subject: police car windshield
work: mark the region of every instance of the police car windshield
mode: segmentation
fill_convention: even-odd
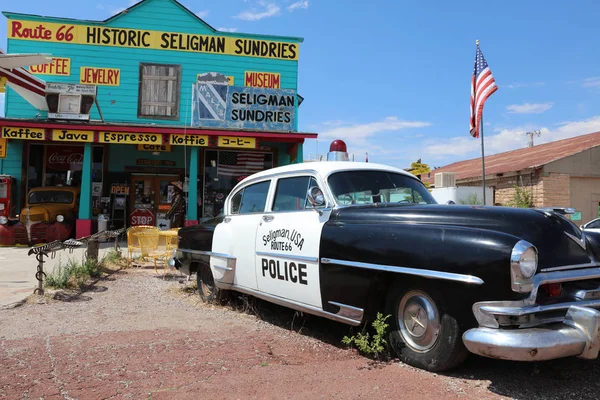
[[[347,171],[335,173],[328,178],[328,182],[336,201],[339,205],[385,203],[416,204],[436,204],[435,200],[422,183],[415,179],[401,174],[383,171],[365,170],[363,171]]]
[[[74,196],[72,192],[68,191],[48,190],[46,191],[38,191],[30,193],[28,200],[29,204],[55,203],[62,204],[71,204]]]

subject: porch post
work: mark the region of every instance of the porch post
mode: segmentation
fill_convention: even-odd
[[[76,222],[76,238],[87,236],[92,233],[92,211],[91,207],[92,179],[92,148],[93,143],[84,143],[84,154],[83,158],[80,199],[78,220]]]
[[[188,187],[188,197],[186,217],[185,226],[190,226],[198,224],[197,203],[198,180],[199,148],[194,146],[192,146],[190,153],[189,178]]]

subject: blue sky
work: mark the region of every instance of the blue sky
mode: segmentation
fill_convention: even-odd
[[[469,135],[469,92],[477,38],[500,88],[486,103],[484,112],[486,155],[523,147],[527,144],[526,131],[541,130],[542,136],[535,139],[537,144],[600,130],[600,54],[598,50],[597,17],[600,13],[600,2],[581,0],[575,3],[555,0],[486,2],[476,1],[446,1],[410,2],[406,1],[260,0],[222,0],[218,2],[183,0],[182,4],[217,28],[244,32],[304,37],[299,60],[299,92],[305,99],[299,112],[300,130],[320,133],[319,140],[307,140],[305,147],[305,159],[316,153],[325,154],[331,140],[342,138],[348,143],[348,151],[361,161],[368,151],[370,162],[380,162],[405,168],[418,158],[432,166],[442,166],[451,162],[480,156],[480,142]],[[47,15],[102,20],[136,2],[128,0],[62,0],[55,2],[31,0],[27,2],[2,2],[2,10]],[[0,25],[0,47],[6,45],[6,23]]]

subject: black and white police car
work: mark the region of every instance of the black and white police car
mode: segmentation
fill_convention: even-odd
[[[196,274],[201,298],[210,301],[229,291],[241,292],[294,309],[355,326],[371,321],[379,310],[391,315],[389,341],[396,354],[408,364],[433,371],[448,369],[460,364],[470,352],[488,357],[513,360],[534,361],[570,356],[597,358],[600,347],[600,233],[583,232],[568,219],[569,209],[517,209],[505,207],[438,205],[420,180],[403,170],[383,165],[345,161],[326,161],[290,165],[271,169],[250,176],[241,181],[225,199],[223,215],[179,231],[179,246],[170,262],[186,274]],[[344,147],[333,155],[347,160]]]

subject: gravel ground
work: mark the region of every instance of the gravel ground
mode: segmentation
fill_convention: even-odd
[[[285,308],[241,296],[234,301],[234,306],[205,305],[194,295],[181,290],[189,283],[177,276],[157,277],[152,270],[136,270],[128,269],[99,280],[83,293],[0,311],[0,399],[39,398],[85,399],[124,398],[261,398],[372,398],[437,399],[441,398],[480,399],[510,398],[531,399],[600,398],[600,363],[574,359],[532,364],[506,362],[470,357],[464,366],[447,374],[435,374],[415,369],[395,360],[385,363],[374,363],[341,345],[341,339],[348,331],[349,327],[320,318],[303,316]]]

